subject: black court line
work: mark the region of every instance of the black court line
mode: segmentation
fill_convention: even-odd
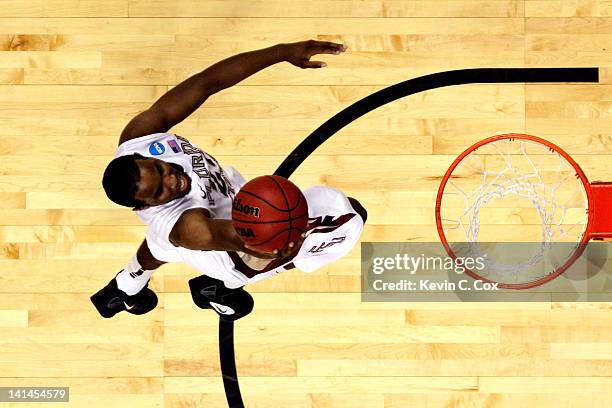
[[[233,336],[234,330],[234,322],[220,319],[219,326],[219,339],[220,361],[222,376],[229,408],[244,408],[239,386],[235,361],[235,357]]]
[[[277,169],[274,174],[288,178],[311,153],[333,135],[348,124],[369,112],[379,107],[403,97],[424,91],[449,86],[476,83],[521,83],[598,82],[599,72],[598,68],[480,68],[449,71],[432,74],[412,79],[399,83],[376,92],[352,104],[325,122],[296,147]]]
[[[599,68],[480,68],[449,71],[432,74],[408,80],[391,86],[376,92],[354,103],[329,119],[312,133],[290,153],[273,174],[289,178],[305,159],[334,134],[351,122],[379,107],[403,97],[424,91],[449,86],[476,83],[593,83],[599,82]],[[220,320],[219,331],[219,340],[221,368],[229,408],[244,408],[239,386],[235,361],[233,335],[234,325],[233,321]]]

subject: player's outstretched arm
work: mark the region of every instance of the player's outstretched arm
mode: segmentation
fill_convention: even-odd
[[[184,212],[174,226],[169,236],[170,242],[176,246],[194,250],[237,251],[244,252],[260,258],[275,258],[277,254],[259,252],[246,247],[234,229],[231,220],[215,219],[208,217],[206,210],[199,208],[194,208]]]
[[[211,95],[236,84],[257,72],[269,66],[285,61],[302,68],[320,68],[325,66],[325,62],[317,61],[310,61],[311,57],[318,54],[339,54],[347,49],[344,45],[335,43],[310,40],[303,42],[280,44],[267,48],[243,53],[230,57],[215,64],[182,82],[165,94],[147,110],[141,113],[131,120],[121,134],[119,144],[134,138],[154,133],[166,132],[175,125],[181,122],[197,109]]]

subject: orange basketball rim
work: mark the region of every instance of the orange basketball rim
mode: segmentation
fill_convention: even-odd
[[[532,288],[548,282],[559,276],[581,256],[589,240],[612,240],[612,216],[608,213],[612,205],[612,182],[589,182],[583,171],[572,157],[556,145],[548,141],[531,135],[512,133],[490,137],[473,144],[456,158],[443,176],[437,195],[435,209],[436,225],[441,242],[450,257],[457,259],[451,243],[459,238],[466,242],[477,242],[483,233],[483,225],[480,219],[486,206],[493,200],[521,200],[536,207],[535,213],[542,221],[542,241],[553,242],[559,239],[571,240],[575,244],[557,268],[539,276],[525,278],[515,273],[515,279],[507,279],[491,270],[485,273],[466,270],[467,275],[485,282],[496,282],[500,288],[513,289],[523,289]],[[508,226],[507,231],[516,231],[516,227]],[[539,170],[547,166],[547,170]]]

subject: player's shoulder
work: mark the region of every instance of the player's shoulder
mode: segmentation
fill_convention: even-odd
[[[127,146],[132,146],[137,145],[148,142],[152,140],[162,139],[170,137],[175,137],[175,135],[171,133],[152,133],[136,137],[126,140],[120,142],[118,146],[119,148]]]
[[[180,153],[181,150],[179,142],[175,134],[169,133],[154,133],[123,141],[118,147],[115,157],[118,157],[134,153],[138,153],[146,157],[152,157],[161,156],[165,154]]]
[[[342,191],[326,186],[315,186],[302,190],[308,204],[310,216],[315,216],[323,214],[328,214],[354,212],[350,204],[346,195]]]
[[[307,188],[302,191],[304,195],[307,199],[311,198],[316,199],[328,197],[346,197],[342,191],[326,186],[318,185]]]

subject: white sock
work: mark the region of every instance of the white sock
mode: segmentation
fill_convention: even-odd
[[[117,283],[118,288],[130,296],[135,295],[143,289],[149,280],[154,271],[155,270],[144,270],[138,260],[136,255],[134,255],[126,266],[115,278]]]

